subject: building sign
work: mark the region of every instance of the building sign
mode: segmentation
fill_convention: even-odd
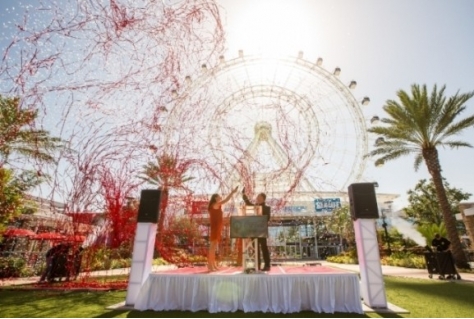
[[[286,206],[283,208],[283,212],[287,214],[294,215],[303,214],[307,213],[307,210],[305,206]]]
[[[319,198],[314,200],[315,210],[316,213],[328,213],[332,212],[335,208],[337,208],[341,207],[341,203],[340,198],[325,198],[321,199]]]

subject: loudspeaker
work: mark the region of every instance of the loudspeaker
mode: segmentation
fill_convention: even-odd
[[[376,197],[374,183],[354,183],[349,186],[348,190],[350,205],[351,215],[353,220],[360,219],[375,219],[379,218],[378,207]]]
[[[147,189],[141,191],[141,195],[137,219],[137,222],[146,223],[157,223],[159,216],[159,211],[161,200],[161,190],[153,190]]]

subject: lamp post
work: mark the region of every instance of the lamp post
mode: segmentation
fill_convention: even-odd
[[[391,255],[391,251],[390,238],[388,231],[388,225],[386,222],[385,209],[382,209],[382,222],[383,220],[382,226],[384,229],[385,234],[385,238],[387,245],[388,251],[388,255]]]
[[[382,222],[383,220],[382,226],[384,229],[385,237],[386,243],[387,241],[388,255],[391,255],[392,251],[391,250],[391,245],[390,243],[391,239],[389,235],[388,229],[388,225],[386,222],[386,214],[384,213],[391,213],[391,207],[392,201],[388,201],[388,202],[383,203],[388,205],[388,208],[384,209],[381,210],[382,216]]]

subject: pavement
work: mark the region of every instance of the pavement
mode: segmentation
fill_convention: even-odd
[[[388,276],[409,278],[420,279],[426,279],[431,280],[428,276],[428,271],[425,269],[420,269],[408,268],[392,266],[381,265],[383,275]],[[349,264],[344,264],[332,263],[324,261],[323,260],[322,265],[342,269],[358,273],[360,273],[359,265]],[[463,282],[474,282],[474,273],[467,273],[459,272],[460,275]],[[433,280],[438,280],[438,275],[433,275]]]
[[[118,269],[105,270],[97,271],[93,271],[89,273],[81,273],[78,278],[85,277],[97,277],[112,276],[125,275],[129,275],[130,271],[130,268],[122,268]],[[0,287],[11,286],[16,286],[21,285],[38,283],[41,276],[34,276],[32,277],[28,277],[5,279],[0,279]],[[176,266],[172,265],[165,265],[161,266],[152,266],[152,272],[157,272],[169,270],[177,268]]]
[[[438,280],[438,276],[434,274],[433,279],[428,278],[428,273],[426,269],[419,269],[390,266],[381,265],[383,275],[388,276],[409,278],[431,280]],[[40,279],[39,275],[34,277],[16,278],[0,280],[0,287],[21,285],[37,283]],[[323,266],[331,267],[353,272],[360,273],[359,265],[349,264],[341,264],[324,261],[316,261],[312,262],[306,261],[308,262],[300,262],[297,264],[313,263],[317,263]],[[128,275],[130,271],[130,268],[121,268],[123,269],[118,269],[98,271],[94,271],[87,274],[81,274],[93,277],[109,276],[124,275]],[[464,273],[460,272],[461,282],[469,282],[474,283],[474,273]],[[168,265],[164,266],[152,266],[152,272],[159,272],[174,269],[177,267],[173,265]],[[296,264],[294,261],[290,264]]]

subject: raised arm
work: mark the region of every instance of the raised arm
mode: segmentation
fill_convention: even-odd
[[[224,204],[230,200],[233,195],[237,192],[238,186],[234,188],[231,193],[224,198],[224,199],[217,203],[215,204],[219,205],[219,206]]]
[[[242,198],[244,201],[247,207],[248,206],[253,206],[255,205],[251,202],[250,201],[247,196],[245,192],[245,186],[242,190]]]

